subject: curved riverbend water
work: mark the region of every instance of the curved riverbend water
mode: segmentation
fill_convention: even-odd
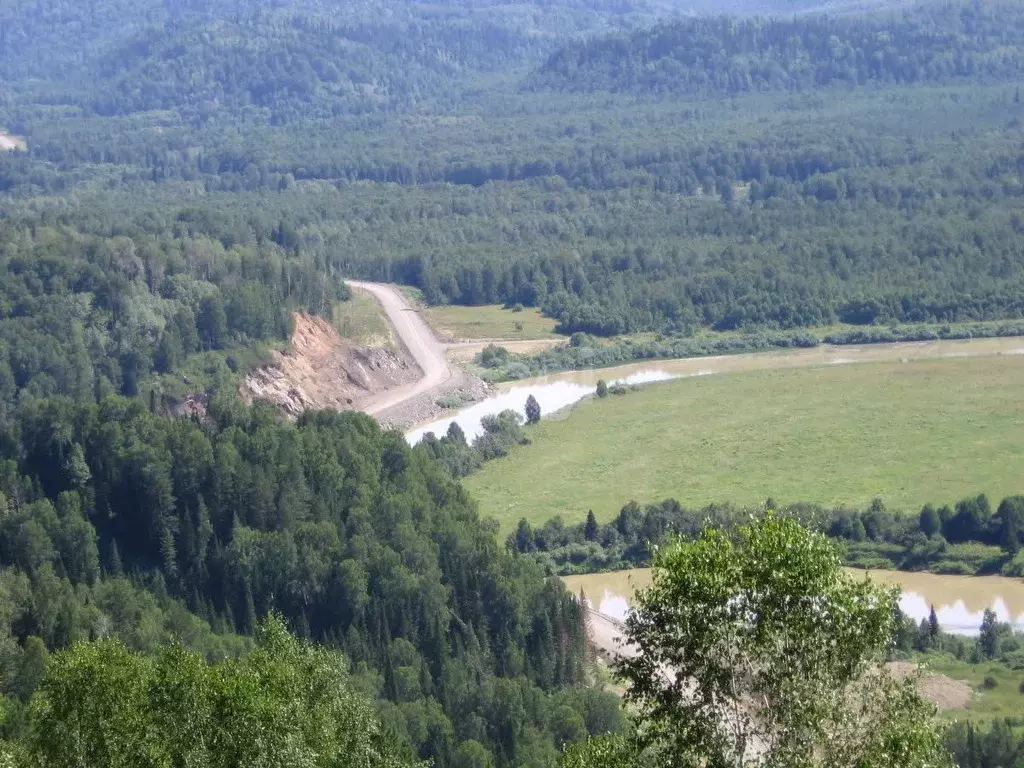
[[[847,568],[847,572],[859,580],[866,574],[877,582],[899,586],[903,591],[900,601],[901,610],[917,622],[928,617],[931,606],[935,607],[940,626],[947,632],[966,635],[977,634],[986,607],[994,610],[999,621],[1009,623],[1017,630],[1024,630],[1024,581],[1000,576],[955,576],[926,573],[878,570],[866,571]],[[634,590],[650,585],[650,569],[634,569],[626,571],[562,577],[567,588],[575,593],[582,591],[599,612],[620,620],[627,615]]]
[[[1024,339],[1017,337],[1002,338],[845,346],[821,345],[810,349],[776,350],[755,353],[644,362],[609,368],[565,372],[500,385],[493,396],[428,424],[419,425],[406,434],[407,441],[415,445],[428,431],[442,436],[452,421],[456,421],[470,440],[482,433],[480,418],[511,408],[523,415],[527,396],[537,397],[543,414],[548,415],[571,405],[594,393],[598,380],[635,385],[652,383],[687,377],[713,374],[867,362],[900,361],[1013,354],[1024,354]]]

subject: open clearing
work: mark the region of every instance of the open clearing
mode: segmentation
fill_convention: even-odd
[[[468,340],[513,340],[562,339],[567,338],[554,333],[555,321],[541,315],[538,309],[526,308],[519,312],[504,308],[498,305],[472,307],[462,306],[446,306],[425,308],[421,313],[443,341],[452,342]]]
[[[362,346],[390,348],[393,352],[397,349],[396,340],[383,308],[378,300],[370,293],[354,291],[351,300],[339,302],[334,306],[332,320],[340,336]]]
[[[804,501],[832,504],[865,505],[878,496],[891,508],[915,511],[926,502],[946,503],[983,491],[995,500],[1024,490],[1024,355],[869,363],[694,377],[651,386],[628,395],[580,403],[566,419],[544,422],[527,432],[533,443],[489,464],[465,481],[485,514],[496,518],[506,533],[523,517],[537,525],[558,514],[571,523],[584,519],[589,508],[602,520],[609,520],[627,501],[654,502],[670,496],[695,507],[721,501],[754,506],[771,496],[781,503]]]

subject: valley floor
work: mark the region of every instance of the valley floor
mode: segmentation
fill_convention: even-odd
[[[565,419],[544,422],[528,431],[532,444],[488,464],[465,482],[485,513],[497,518],[506,533],[522,518],[538,525],[557,515],[577,523],[592,509],[600,520],[610,519],[627,501],[653,502],[670,496],[691,507],[724,501],[754,505],[772,496],[780,503],[806,502],[865,505],[878,496],[891,508],[919,509],[921,505],[984,492],[995,498],[1019,492],[1020,465],[1024,458],[1024,409],[1019,390],[1024,377],[1024,356],[1003,354],[969,359],[940,359],[834,365],[693,377],[648,387],[625,396],[584,402]]]

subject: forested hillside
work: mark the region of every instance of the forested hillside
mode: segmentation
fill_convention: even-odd
[[[463,741],[483,743],[502,766],[553,761],[556,737],[577,722],[597,733],[622,727],[614,700],[596,692],[552,693],[584,679],[583,625],[578,603],[530,561],[503,553],[491,527],[478,521],[473,503],[424,449],[410,449],[400,434],[384,433],[366,416],[314,414],[286,427],[270,406],[249,410],[224,392],[206,424],[156,417],[139,402],[113,397],[93,406],[64,399],[30,401],[4,429],[0,508],[3,512],[0,554],[8,654],[3,659],[4,694],[25,701],[40,673],[32,667],[45,651],[114,632],[136,649],[149,650],[172,633],[215,658],[240,647],[233,634],[250,634],[267,610],[279,611],[299,635],[344,651],[371,695],[381,697],[384,723],[417,755],[447,766]],[[6,730],[17,737],[17,717]]]
[[[0,690],[6,698],[3,735],[21,739],[47,655],[78,640],[117,636],[130,650],[152,655],[173,636],[214,662],[248,653],[256,621],[273,608],[297,635],[345,652],[355,686],[376,702],[389,739],[409,758],[431,758],[439,766],[551,766],[565,744],[625,725],[614,698],[588,687],[579,605],[532,560],[509,553],[429,446],[413,449],[363,416],[312,413],[289,425],[268,407],[245,408],[236,401],[237,377],[287,338],[295,309],[326,315],[349,295],[340,278],[362,277],[417,285],[428,303],[515,303],[542,308],[565,332],[664,334],[663,349],[701,332],[786,329],[798,341],[808,326],[1010,319],[1024,316],[1024,161],[1019,93],[1022,15],[1017,3],[983,2],[914,7],[898,15],[758,20],[683,20],[689,10],[790,13],[852,5],[808,0],[705,2],[580,0],[401,2],[142,0],[0,2],[0,128],[28,149],[0,153]],[[173,419],[186,394],[209,400],[209,416]]]
[[[551,56],[538,74],[536,85],[571,90],[615,90],[662,93],[734,93],[755,90],[799,90],[842,85],[977,82],[1014,80],[1024,68],[1024,14],[1017,3],[961,4],[942,3],[916,8],[900,16],[869,19],[817,16],[790,19],[761,19],[701,18],[666,24],[627,35],[609,37],[567,46]]]

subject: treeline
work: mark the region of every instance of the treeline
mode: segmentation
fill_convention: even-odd
[[[439,437],[431,432],[426,433],[418,443],[447,470],[453,478],[463,478],[477,470],[484,462],[507,455],[514,446],[530,443],[522,426],[523,418],[516,411],[509,409],[497,414],[484,416],[481,420],[482,433],[471,441],[467,440],[465,433],[455,420],[451,422],[445,434]]]
[[[573,44],[553,54],[533,79],[532,86],[585,91],[613,90],[678,94],[699,93],[732,93],[772,89],[801,90],[838,85],[941,83],[985,80],[1016,81],[1024,67],[1024,15],[1017,3],[963,5],[948,3],[919,5],[895,18],[808,17],[743,20],[731,18],[699,18],[659,25],[652,29]]]
[[[238,367],[238,356],[254,345],[289,338],[293,310],[329,313],[335,302],[349,295],[343,283],[328,276],[328,266],[288,245],[288,235],[277,226],[237,229],[201,210],[185,208],[161,217],[141,217],[132,223],[89,220],[82,216],[53,216],[0,220],[0,408],[11,407],[21,392],[36,397],[64,396],[95,401],[115,392],[135,397],[148,379],[148,389],[161,389],[151,381],[155,375],[177,372],[190,356],[202,352],[217,352],[224,371]],[[180,379],[171,393],[182,389]]]
[[[959,721],[948,727],[944,742],[947,748],[952,754],[956,765],[966,768],[1000,768],[1017,765],[1024,759],[1024,735],[1020,735],[1018,718],[994,719],[988,726],[969,721]]]
[[[580,332],[573,333],[567,345],[555,346],[530,354],[514,354],[502,347],[492,345],[477,355],[473,360],[485,370],[482,375],[490,381],[510,381],[561,371],[607,367],[645,360],[687,358],[778,349],[814,348],[821,344],[848,345],[1024,336],[1024,323],[875,326],[831,332],[821,338],[807,331],[745,333],[732,335],[706,335],[689,338],[670,337],[651,341],[639,339],[605,340]]]
[[[477,742],[498,766],[553,762],[564,741],[622,727],[614,695],[584,689],[557,691],[585,683],[585,642],[579,604],[529,559],[512,557],[495,545],[493,528],[478,519],[474,503],[424,448],[411,449],[398,433],[384,433],[368,416],[327,413],[307,414],[295,425],[285,424],[270,406],[247,408],[226,390],[212,399],[208,420],[172,420],[152,414],[142,402],[111,396],[96,404],[60,399],[24,399],[0,428],[0,490],[3,506],[0,558],[9,654],[0,659],[7,695],[26,700],[44,648],[58,649],[76,641],[117,634],[131,647],[147,651],[178,631],[197,649],[216,658],[238,652],[265,612],[278,610],[298,635],[344,652],[368,693],[381,699],[379,716],[412,755],[450,766],[465,742]]]
[[[1024,496],[1005,497],[994,511],[985,494],[938,508],[926,504],[917,516],[889,510],[877,499],[866,509],[839,508],[829,509],[805,503],[779,507],[770,499],[765,505],[843,543],[846,562],[856,567],[910,570],[930,570],[942,573],[1002,573],[1016,576],[1024,574],[1024,558],[1019,556],[1024,535]],[[693,540],[709,525],[727,529],[748,519],[752,511],[727,504],[715,504],[700,509],[684,507],[672,498],[659,503],[643,506],[631,501],[609,523],[599,524],[592,510],[584,522],[567,525],[559,516],[536,528],[523,519],[506,541],[508,549],[523,554],[533,554],[552,572],[564,574],[619,570],[649,565],[654,548],[674,535]]]
[[[1014,77],[986,85],[985,66],[1018,60],[1020,8],[995,2],[926,6],[900,19],[695,20],[661,29],[680,31],[692,57],[726,37],[747,65],[772,52],[825,65],[826,49],[857,44],[892,47],[896,70],[912,47],[934,58],[952,57],[964,71],[938,89],[894,75],[863,88],[745,93],[729,104],[714,96],[659,100],[639,91],[566,94],[518,89],[520,71],[572,36],[602,28],[625,29],[660,12],[654,6],[605,3],[430,4],[401,1],[386,21],[367,3],[301,2],[285,11],[249,1],[226,8],[147,2],[134,11],[119,0],[101,0],[86,14],[69,2],[0,12],[1,129],[26,136],[28,152],[0,153],[0,190],[5,191],[4,224],[31,231],[52,211],[84,238],[96,234],[96,220],[113,214],[163,240],[207,224],[170,225],[165,212],[226,216],[241,237],[222,242],[230,261],[234,246],[256,250],[255,260],[306,263],[305,276],[243,277],[264,286],[254,304],[270,307],[293,300],[310,308],[324,305],[323,274],[342,274],[418,285],[428,302],[540,306],[568,332],[688,334],[697,330],[792,330],[835,323],[953,323],[1021,318],[1022,200],[1019,97]],[[629,50],[612,45],[608,57],[631,62]],[[104,374],[119,392],[124,374]],[[663,61],[676,60],[667,41]]]

